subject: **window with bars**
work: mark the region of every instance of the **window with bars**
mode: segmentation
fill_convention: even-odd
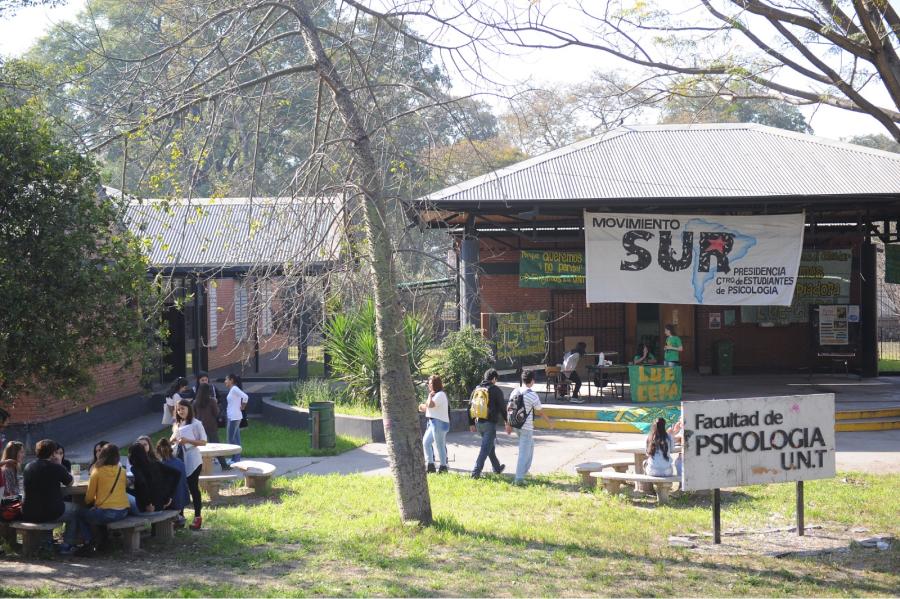
[[[243,284],[239,282],[235,284],[234,301],[235,338],[237,343],[243,342],[248,336],[248,290]]]
[[[209,282],[207,293],[208,313],[208,347],[213,348],[217,347],[218,343],[218,313],[217,290],[217,284],[215,280]]]

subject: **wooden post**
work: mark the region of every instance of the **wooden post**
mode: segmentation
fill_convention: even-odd
[[[798,536],[805,536],[804,519],[804,484],[802,480],[796,482],[796,494],[797,532]]]
[[[720,489],[716,488],[713,493],[713,528],[714,544],[721,544],[721,532],[720,497]]]

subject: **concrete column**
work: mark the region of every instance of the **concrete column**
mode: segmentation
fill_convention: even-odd
[[[478,285],[477,272],[479,261],[479,240],[467,231],[460,244],[460,269],[462,297],[460,307],[460,325],[464,326],[468,324],[476,328],[480,326],[481,315],[480,296]]]
[[[877,289],[876,246],[869,241],[865,241],[861,246],[861,302],[860,315],[861,323],[860,327],[861,337],[860,341],[861,373],[863,377],[876,377],[878,373],[877,306]]]

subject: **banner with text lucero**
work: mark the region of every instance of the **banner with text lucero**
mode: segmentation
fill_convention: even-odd
[[[735,216],[592,213],[585,211],[586,297],[589,303],[611,302],[725,305],[791,305],[803,246],[804,214],[749,216]]]
[[[713,489],[747,485],[829,478],[835,475],[835,423],[834,394],[814,394],[812,395],[692,401],[682,403],[684,430],[683,459],[683,489],[688,490]]]

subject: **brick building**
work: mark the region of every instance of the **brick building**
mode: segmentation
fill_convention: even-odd
[[[338,252],[337,224],[341,214],[337,200],[233,198],[195,199],[181,201],[146,200],[129,203],[126,220],[131,231],[145,240],[150,264],[149,276],[156,277],[167,290],[162,316],[169,332],[163,365],[153,380],[166,384],[178,376],[192,376],[204,370],[219,378],[232,371],[248,377],[288,369],[287,346],[296,335],[291,305],[294,282],[328,267]],[[76,404],[36,394],[18,399],[10,410],[11,418],[7,436],[27,441],[30,447],[38,438],[49,437],[65,442],[160,408],[141,384],[141,372],[122,372],[118,365],[110,364],[95,371],[96,391]]]
[[[663,325],[674,321],[686,346],[681,360],[686,370],[711,371],[718,340],[734,342],[734,369],[739,372],[777,372],[830,366],[834,353],[845,355],[851,368],[871,377],[877,372],[875,237],[886,243],[897,241],[900,212],[900,155],[751,124],[627,126],[430,194],[417,202],[419,218],[429,226],[448,230],[455,238],[460,267],[461,319],[494,335],[504,315],[520,315],[540,311],[546,323],[543,357],[535,354],[533,345],[525,363],[557,363],[569,344],[582,337],[597,351],[616,352],[616,361],[627,362],[639,341],[647,342],[660,351]],[[706,215],[784,215],[805,213],[800,276],[791,307],[666,304],[648,296],[646,303],[587,303],[583,279],[567,279],[567,284],[534,284],[523,270],[529,256],[549,256],[548,260],[585,260],[585,214],[620,213]],[[847,305],[852,315],[846,347],[823,347],[818,332],[819,305]]]

